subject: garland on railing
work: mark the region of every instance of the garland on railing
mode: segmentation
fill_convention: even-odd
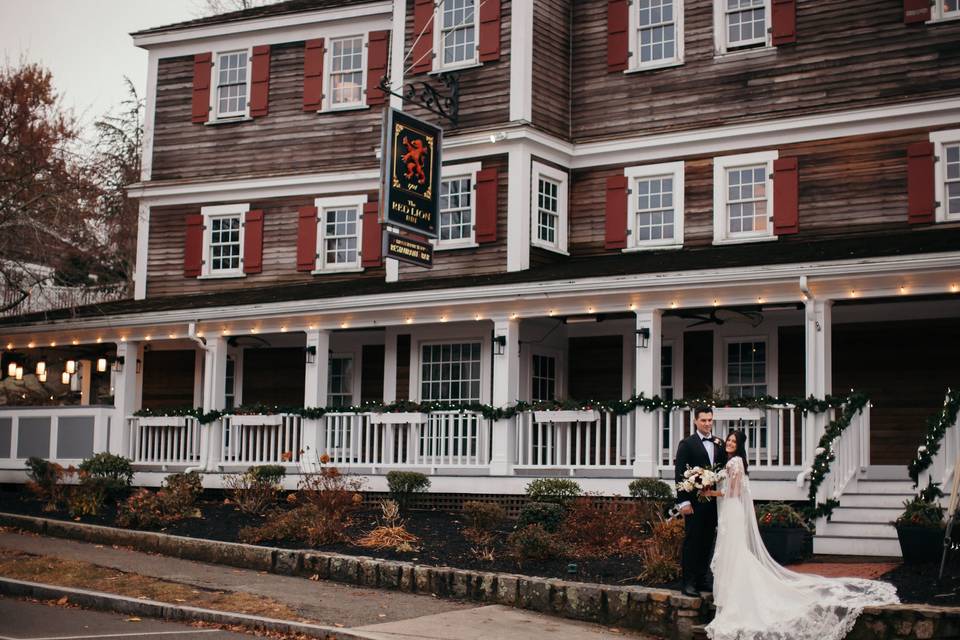
[[[664,399],[657,396],[647,398],[642,394],[623,401],[590,401],[584,402],[572,400],[530,403],[521,401],[512,406],[501,408],[479,403],[464,404],[444,402],[425,402],[399,401],[387,404],[372,402],[354,406],[316,407],[303,407],[272,405],[246,405],[229,410],[204,412],[199,408],[158,409],[141,409],[133,414],[138,417],[194,417],[202,424],[207,424],[229,415],[266,415],[289,414],[308,419],[318,419],[329,413],[428,413],[438,411],[474,412],[482,414],[484,418],[494,420],[509,419],[525,411],[590,410],[625,415],[638,408],[647,411],[685,409],[700,405],[723,407],[765,408],[792,405],[804,413],[821,413],[844,405],[850,398],[829,395],[826,399],[806,398],[778,398],[771,396],[752,398],[726,398]]]
[[[809,505],[804,509],[805,513],[811,521],[821,517],[829,517],[832,513],[833,509],[839,505],[839,501],[831,497],[821,503],[817,503],[817,494],[820,486],[830,471],[830,464],[836,458],[832,447],[833,443],[850,425],[854,416],[864,408],[869,401],[868,397],[861,393],[852,392],[842,403],[842,411],[839,416],[828,424],[818,443],[812,465],[806,472],[810,481],[808,493]]]
[[[923,444],[919,446],[915,457],[908,465],[908,471],[915,488],[919,483],[919,475],[931,465],[940,448],[941,442],[948,428],[956,424],[960,405],[960,391],[947,388],[942,411],[936,416],[931,416],[928,420],[926,433]]]

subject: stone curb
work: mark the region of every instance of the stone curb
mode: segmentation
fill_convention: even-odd
[[[680,640],[693,638],[694,628],[709,621],[711,606],[700,598],[690,598],[671,590],[574,582],[556,579],[468,570],[317,551],[293,550],[185,537],[14,514],[0,513],[0,524],[50,536],[126,547],[180,558],[270,572],[281,575],[311,577],[357,585],[518,607],[550,615],[638,630],[649,634]]]
[[[36,598],[42,600],[57,600],[66,596],[69,602],[85,608],[176,621],[189,621],[196,620],[219,624],[236,625],[256,630],[279,632],[289,634],[301,634],[326,640],[369,640],[371,636],[338,628],[287,621],[246,614],[225,612],[194,607],[175,605],[154,600],[138,599],[102,592],[29,582],[0,577],[0,594],[7,596]]]
[[[280,575],[311,577],[363,586],[513,606],[546,614],[632,629],[674,640],[690,640],[712,617],[712,605],[700,598],[691,598],[671,590],[574,582],[530,576],[484,572],[325,552],[285,549],[193,538],[12,514],[0,513],[0,524],[50,536],[121,546],[192,560],[271,572]],[[960,608],[922,605],[899,605],[890,607],[865,609],[848,640],[887,639],[931,640],[960,637]]]

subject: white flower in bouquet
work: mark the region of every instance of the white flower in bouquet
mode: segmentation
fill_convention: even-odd
[[[707,501],[712,497],[703,495],[703,491],[714,489],[717,485],[726,475],[724,471],[715,471],[711,469],[705,469],[701,467],[693,467],[684,471],[684,480],[676,485],[678,490],[689,493],[695,493],[700,501]]]

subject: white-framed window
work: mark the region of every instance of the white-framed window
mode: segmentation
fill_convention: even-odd
[[[628,167],[623,171],[629,182],[628,211],[628,250],[649,248],[678,247],[683,245],[684,201],[684,162]]]
[[[332,38],[327,46],[324,87],[329,87],[324,98],[326,109],[333,110],[366,106],[364,91],[367,48],[365,35],[354,35],[344,37]]]
[[[438,238],[433,242],[437,250],[452,249],[477,246],[475,233],[476,215],[476,175],[483,168],[480,162],[442,166],[440,191]]]
[[[960,129],[931,132],[930,139],[934,144],[934,154],[937,159],[934,170],[935,180],[936,220],[940,222],[955,221],[960,220]]]
[[[366,195],[316,198],[315,205],[318,211],[317,262],[315,273],[342,271],[361,271],[362,221],[363,204],[367,201]]]
[[[766,338],[736,338],[727,340],[726,347],[726,386],[729,398],[753,398],[767,395],[767,351]]]
[[[249,209],[249,204],[233,204],[202,207],[201,211],[203,219],[203,261],[201,277],[211,278],[243,276],[244,217]]]
[[[211,111],[214,115],[214,119],[229,119],[245,117],[249,115],[249,99],[251,64],[251,49],[241,49],[215,53],[212,71]]]
[[[568,176],[566,172],[537,162],[532,163],[531,241],[533,245],[561,253],[567,254],[567,228],[568,224],[567,203]]]
[[[353,357],[349,355],[334,355],[329,359],[328,378],[328,405],[334,407],[347,407],[353,405],[353,382],[354,372]]]
[[[939,21],[960,19],[960,0],[938,0],[932,3],[931,12],[931,21]]]
[[[532,353],[531,358],[531,402],[542,402],[553,401],[557,399],[558,377],[558,362],[556,357],[544,354]]]
[[[479,64],[478,49],[479,31],[478,27],[477,0],[443,0],[435,10],[434,19],[434,49],[435,54],[433,67],[436,71]]]
[[[421,343],[420,374],[420,401],[427,402],[478,403],[481,399],[481,365],[482,343],[478,341]]]
[[[770,28],[771,24],[771,0],[714,0],[715,41],[717,53],[721,54],[751,48],[770,47],[772,43]]]
[[[777,150],[714,158],[714,244],[718,244],[776,239],[773,230],[773,162],[778,156]]]
[[[628,71],[641,70],[669,66],[682,63],[684,52],[683,30],[684,24],[684,0],[637,0],[631,4],[630,19],[629,44],[631,55]]]

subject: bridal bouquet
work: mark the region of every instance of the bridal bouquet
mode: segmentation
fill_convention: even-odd
[[[699,501],[706,502],[713,498],[710,496],[703,495],[702,491],[715,490],[720,481],[726,477],[726,472],[718,468],[705,468],[697,466],[684,471],[684,480],[677,485],[678,491],[696,494]]]

